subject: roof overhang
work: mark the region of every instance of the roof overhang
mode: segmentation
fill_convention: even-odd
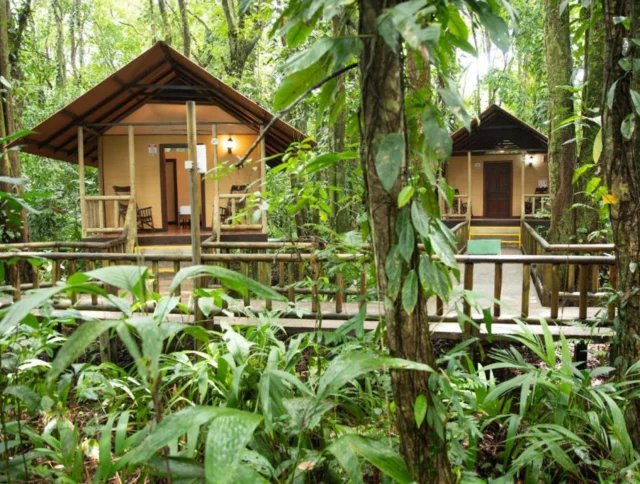
[[[452,155],[460,155],[468,153],[479,154],[524,152],[529,153],[548,153],[548,141],[545,135],[510,113],[495,104],[487,109],[472,121],[470,132],[464,127],[453,133],[451,137],[453,144]]]
[[[188,101],[195,101],[197,106],[212,106],[226,115],[219,123],[229,132],[234,125],[236,131],[248,130],[256,133],[273,119],[273,115],[256,103],[221,81],[181,54],[162,42],[158,43],[34,128],[32,133],[15,141],[13,145],[21,145],[24,152],[77,164],[78,138],[78,127],[83,126],[85,162],[89,165],[97,166],[97,150],[99,137],[108,134],[119,134],[117,128],[127,121],[135,125],[134,114],[144,106],[150,104],[183,105]],[[304,140],[307,136],[279,118],[267,133],[265,141],[267,157],[283,153],[292,142]],[[211,131],[211,127],[202,127],[200,122],[213,121],[208,119],[197,119],[199,129]],[[174,121],[175,131],[181,123]],[[183,126],[186,130],[186,113]],[[159,126],[162,120],[157,120]]]

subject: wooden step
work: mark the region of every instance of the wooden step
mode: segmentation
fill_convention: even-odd
[[[521,230],[519,226],[474,226],[472,225],[469,232],[469,239],[489,240],[494,239],[500,240],[502,244],[512,244],[520,247],[521,239]]]

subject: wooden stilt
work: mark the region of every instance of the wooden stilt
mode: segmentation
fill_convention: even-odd
[[[79,180],[80,211],[81,215],[81,230],[83,239],[87,236],[86,201],[85,172],[84,145],[83,127],[78,125],[77,132],[77,150],[78,158]]]

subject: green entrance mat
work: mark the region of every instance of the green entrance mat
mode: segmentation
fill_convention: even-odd
[[[488,239],[486,240],[469,240],[467,246],[467,254],[472,255],[501,255],[501,241],[496,239]]]

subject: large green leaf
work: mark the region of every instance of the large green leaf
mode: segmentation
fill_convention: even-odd
[[[354,351],[342,354],[331,362],[318,382],[317,399],[322,400],[331,396],[345,384],[366,373],[384,368],[395,369],[407,369],[425,371],[433,371],[428,365],[418,363],[407,360],[378,355],[373,353],[359,352]]]
[[[121,321],[111,320],[105,321],[92,321],[86,322],[77,327],[65,343],[59,350],[51,366],[46,379],[51,382],[55,379],[80,356],[85,352],[86,348],[98,338],[103,333],[119,324]]]
[[[106,284],[128,291],[135,295],[139,300],[143,300],[143,280],[147,272],[148,268],[144,266],[123,266],[119,265],[105,267],[87,272],[86,275],[94,279],[101,281]]]
[[[117,468],[120,469],[129,464],[134,464],[146,461],[158,450],[164,447],[184,434],[194,426],[200,426],[213,420],[221,416],[248,415],[254,418],[254,415],[235,409],[219,407],[201,406],[191,406],[164,417],[161,423],[154,426],[146,439],[133,449],[117,462]]]
[[[501,50],[506,53],[510,47],[510,38],[507,24],[502,18],[487,10],[484,10],[479,14],[481,22],[487,31],[492,42]]]
[[[236,482],[236,478],[242,454],[255,430],[263,419],[258,415],[244,412],[231,415],[218,416],[210,427],[207,437],[205,452],[205,471],[207,482],[211,484],[224,484]]]
[[[286,298],[265,285],[259,283],[254,280],[239,273],[225,268],[209,265],[204,265],[200,266],[192,266],[181,269],[172,281],[169,291],[172,292],[187,279],[202,276],[210,276],[220,280],[225,286],[238,292],[243,295],[247,295],[249,291],[262,298],[285,301]]]
[[[41,399],[39,395],[30,388],[24,385],[13,385],[6,387],[3,393],[6,395],[10,395],[15,397],[21,400],[25,404],[27,408],[30,413],[35,413],[39,408]]]
[[[427,238],[429,237],[429,218],[425,212],[423,206],[418,201],[414,200],[411,207],[411,217],[414,227],[420,236]]]
[[[418,279],[416,274],[413,268],[408,274],[404,282],[402,292],[402,305],[404,310],[409,314],[413,313],[417,302],[418,296]]]
[[[358,484],[363,483],[362,471],[359,463],[357,454],[353,450],[346,439],[339,438],[333,441],[333,442],[326,450],[333,454],[336,459],[346,472],[351,484]]]
[[[410,212],[408,209],[404,209],[400,213],[396,221],[396,233],[399,239],[398,246],[399,253],[406,262],[410,261],[414,251],[415,245],[414,229],[411,223]]]
[[[400,291],[401,283],[402,267],[403,263],[399,253],[399,246],[394,246],[388,253],[385,263],[385,270],[387,277],[387,295],[393,300],[395,300]]]
[[[327,75],[327,61],[322,59],[307,68],[289,75],[283,80],[274,96],[274,109],[279,111],[289,106],[306,91],[321,81]]]
[[[349,434],[341,437],[332,444],[334,451],[339,450],[344,445],[348,446],[353,452],[368,461],[368,462],[400,484],[408,484],[414,482],[401,456],[390,448],[388,441],[381,441],[353,434]]]
[[[307,49],[297,53],[287,59],[283,69],[288,75],[305,69],[311,66],[318,61],[325,55],[330,52],[334,44],[334,39],[327,37],[321,37]]]
[[[381,183],[384,189],[389,193],[395,184],[401,169],[403,163],[404,157],[405,144],[403,135],[399,133],[390,133],[383,138],[378,147],[378,151],[376,155],[376,170]]]

